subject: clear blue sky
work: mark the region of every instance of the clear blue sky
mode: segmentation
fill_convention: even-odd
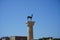
[[[27,20],[26,17],[29,15],[33,14],[33,19],[35,22],[34,29],[33,27],[34,31],[34,38],[48,37],[54,37],[55,39],[55,37],[59,38],[60,36],[60,0],[0,0],[0,37],[7,36],[27,36],[27,28],[26,24],[25,24]]]

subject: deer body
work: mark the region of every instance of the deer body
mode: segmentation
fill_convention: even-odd
[[[28,19],[32,20],[33,15],[29,16],[27,16],[27,21]]]

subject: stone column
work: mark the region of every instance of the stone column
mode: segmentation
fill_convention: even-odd
[[[28,33],[27,40],[33,40],[33,26],[35,22],[33,21],[27,21],[26,23],[28,27]]]

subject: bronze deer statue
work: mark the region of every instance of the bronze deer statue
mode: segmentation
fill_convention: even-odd
[[[32,20],[33,14],[31,16],[27,16],[27,21],[28,19]]]

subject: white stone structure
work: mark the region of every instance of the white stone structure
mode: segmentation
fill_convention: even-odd
[[[33,40],[33,26],[35,22],[31,20],[32,21],[27,21],[26,23],[28,27],[28,33],[27,40]]]

